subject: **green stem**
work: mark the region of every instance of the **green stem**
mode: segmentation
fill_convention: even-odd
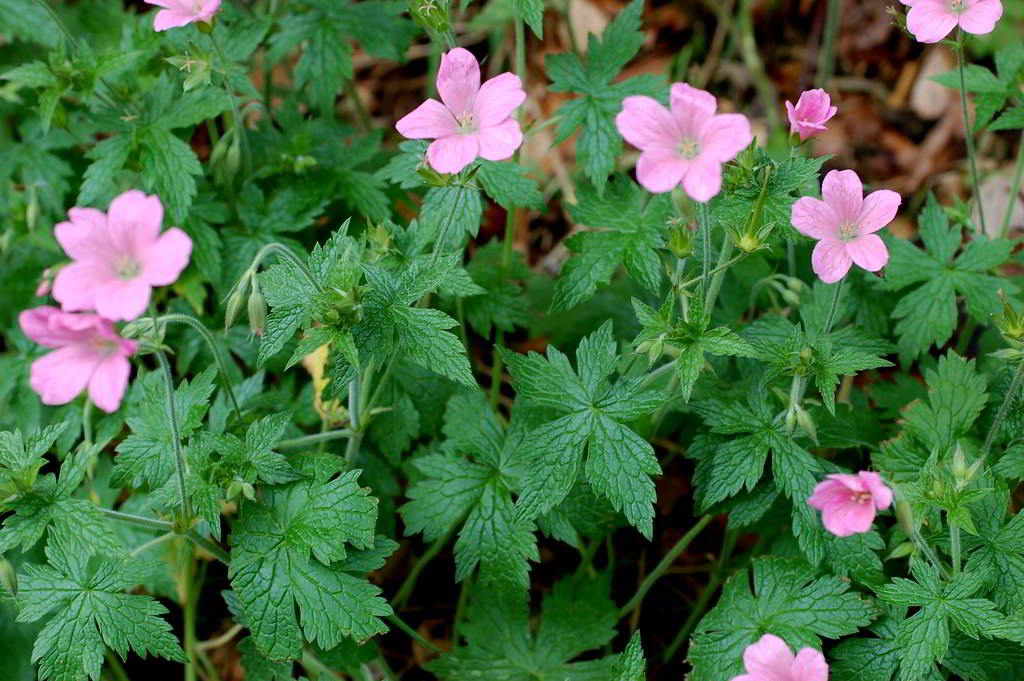
[[[82,417],[82,421],[83,437],[85,445],[88,446],[93,444],[92,413],[92,403],[90,398],[86,396],[83,408]]]
[[[718,294],[721,288],[733,248],[733,242],[727,232],[724,236],[716,268],[713,270],[714,274],[707,290],[704,305],[705,314],[710,315]],[[737,256],[737,260],[741,258],[743,254],[742,253]]]
[[[112,650],[108,649],[105,652],[105,657],[109,670],[113,675],[117,681],[130,681],[130,678],[119,657]]]
[[[454,524],[444,535],[433,542],[427,550],[416,561],[392,601],[393,608],[397,610],[401,608],[406,604],[414,589],[420,575],[425,568],[440,552],[451,539],[457,528],[461,525],[461,521]]]
[[[731,258],[725,263],[710,270],[709,275],[716,275],[720,272],[726,270],[734,264],[745,258],[747,254],[741,252]],[[702,281],[703,277],[701,275],[685,280],[679,287],[684,289]]]
[[[254,258],[248,274],[257,269],[267,255],[275,254],[287,261],[298,269],[306,279],[318,292],[322,292],[323,289],[313,276],[306,263],[293,252],[282,244],[274,242],[267,244],[260,249]],[[244,279],[248,275],[242,275]]]
[[[1018,154],[1007,205],[1000,228],[1000,237],[1005,238],[1008,236],[1009,228],[1017,201],[1019,197],[1021,187],[1024,176],[1024,131],[1022,131],[1018,147]]]
[[[471,572],[462,583],[456,607],[452,631],[452,641],[453,647],[458,647],[460,640],[460,631],[472,587],[473,579],[473,575]]]
[[[220,45],[213,32],[209,32],[209,37],[221,62],[224,87],[229,99],[236,132],[239,137],[242,151],[243,171],[246,177],[251,173],[252,167],[251,153],[245,128],[244,119],[241,114],[239,106],[228,77],[228,61]]]
[[[154,547],[159,545],[177,536],[174,532],[169,532],[158,536],[138,546],[129,553],[129,556],[135,557]]]
[[[575,575],[575,579],[580,579],[586,573],[593,573],[593,559],[601,545],[600,539],[595,539],[589,543],[584,544],[583,548],[579,550],[580,556],[580,563],[577,568]],[[582,537],[579,539],[582,541]]]
[[[1013,378],[1010,387],[1006,393],[989,430],[987,434],[979,457],[980,461],[984,461],[989,453],[996,438],[1005,420],[1016,395],[1024,381],[1024,361],[1021,361]]]
[[[367,412],[377,406],[378,400],[385,385],[390,378],[397,363],[398,353],[393,353],[385,366],[384,370],[378,377],[377,383],[369,397],[365,402],[364,412]]]
[[[741,0],[738,12],[738,42],[743,60],[746,66],[768,119],[770,132],[777,130],[780,126],[780,121],[777,109],[777,95],[774,85],[765,72],[754,34],[754,25],[753,14],[754,0]]]
[[[348,409],[352,434],[346,446],[345,460],[348,468],[352,467],[358,454],[363,432],[360,408],[360,374],[357,366],[354,378],[350,382],[348,388]]]
[[[349,429],[341,429],[337,430],[331,430],[323,432],[279,441],[276,446],[278,449],[289,449],[300,448],[319,443],[341,439],[351,438],[353,435],[353,431]]]
[[[230,565],[230,555],[220,546],[211,540],[200,535],[193,528],[184,534],[190,541],[198,547],[203,549],[215,557],[220,562],[226,565]]]
[[[951,550],[952,572],[954,576],[960,574],[961,570],[961,538],[959,525],[954,521],[949,519],[947,513],[947,520],[949,525]]]
[[[237,417],[241,421],[241,412],[239,404],[231,383],[227,368],[227,363],[223,357],[212,333],[196,318],[191,315],[176,313],[162,315],[157,321],[167,323],[178,323],[186,325],[198,332],[210,349],[220,372],[225,388]]]
[[[301,666],[308,672],[314,681],[318,681],[322,674],[335,681],[345,681],[345,677],[327,667],[324,663],[317,658],[309,649],[303,651],[302,657],[300,661]]]
[[[834,51],[835,41],[838,31],[839,20],[841,12],[841,0],[828,0],[822,47],[819,53],[818,66],[815,83],[818,88],[827,88],[832,77],[834,66]]]
[[[165,411],[169,422],[181,507],[182,519],[182,527],[190,526],[192,516],[191,505],[187,489],[186,478],[187,465],[181,445],[181,436],[175,406],[175,394],[173,377],[170,365],[162,350],[154,353],[160,366],[164,380],[165,392]]]
[[[144,529],[154,530],[162,532],[173,532],[173,526],[170,522],[158,519],[135,515],[101,507],[97,507],[100,512],[109,518]]]
[[[833,296],[828,314],[824,326],[824,335],[828,336],[832,328],[837,311],[844,279],[840,279],[834,286]]]
[[[683,535],[662,559],[653,570],[643,581],[635,594],[619,611],[620,618],[625,617],[638,607],[650,589],[704,528],[708,525],[712,518],[709,514],[700,518],[697,522],[687,533]]]
[[[189,543],[188,547],[188,556],[184,568],[184,611],[183,616],[185,664],[185,681],[196,681],[196,669],[197,663],[195,651],[196,641],[195,625],[196,621],[196,598],[193,593],[194,581],[194,573],[196,566],[193,548]]]
[[[347,96],[351,100],[360,124],[364,131],[368,131],[372,129],[372,121],[358,94],[357,90],[353,81],[346,80],[344,88]]]
[[[970,124],[965,79],[965,65],[964,32],[962,28],[958,28],[957,43],[958,69],[960,86],[959,90],[964,123],[965,140],[968,154],[969,166],[974,197],[974,201],[978,208],[980,233],[985,234],[987,233],[976,161],[976,153],[973,134]]]
[[[388,620],[424,647],[433,652],[439,654],[444,653],[440,648],[425,638],[406,623],[396,614],[387,615]]]
[[[698,229],[700,230],[702,238],[702,272],[700,281],[704,294],[708,291],[709,278],[711,270],[711,225],[709,209],[706,203],[697,202],[697,213]]]

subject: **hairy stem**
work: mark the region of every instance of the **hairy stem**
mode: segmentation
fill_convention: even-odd
[[[168,532],[158,536],[140,545],[131,551],[130,551],[129,556],[134,557],[140,555],[146,551],[167,541],[177,536],[174,532]]]
[[[101,507],[97,507],[100,512],[109,518],[140,528],[165,532],[173,532],[173,524],[167,521],[131,514]]]
[[[191,505],[186,484],[187,465],[181,445],[181,436],[175,407],[174,390],[174,382],[170,365],[165,355],[161,350],[154,353],[160,366],[164,381],[166,402],[165,409],[171,432],[171,436],[181,507],[182,519],[181,517],[182,526],[187,526],[191,523],[192,514]]]
[[[712,518],[709,514],[700,518],[697,522],[687,533],[683,535],[661,560],[647,577],[643,581],[634,595],[619,611],[620,618],[625,617],[640,605],[649,590],[662,576],[694,539],[708,524]]]
[[[279,441],[276,446],[278,449],[292,449],[305,447],[311,445],[339,439],[347,439],[353,437],[353,431],[349,429],[340,429],[336,430],[330,430],[314,434]]]
[[[1024,361],[1021,361],[1013,378],[1010,387],[1006,393],[994,420],[987,434],[981,451],[980,458],[981,462],[985,460],[991,449],[995,439],[1000,431],[1018,391],[1024,381]]]
[[[833,74],[835,57],[835,41],[837,36],[841,7],[841,0],[828,0],[822,45],[818,57],[818,65],[815,83],[817,87],[827,88]]]
[[[964,131],[970,171],[974,202],[978,208],[979,220],[978,231],[982,234],[987,233],[983,206],[981,198],[979,178],[977,168],[975,147],[973,134],[970,124],[965,79],[965,38],[963,28],[958,28],[956,48],[960,86],[959,90],[964,124]]]
[[[221,63],[224,88],[228,96],[234,122],[236,133],[239,137],[242,154],[243,172],[247,176],[251,173],[252,167],[251,153],[244,122],[239,106],[228,77],[228,61],[220,45],[212,31],[208,35]]]
[[[88,446],[93,444],[92,413],[92,404],[91,399],[86,395],[82,413],[82,425],[84,444]]]
[[[106,659],[108,669],[117,681],[130,681],[130,678],[120,659],[114,651],[107,649],[105,652],[105,661]]]
[[[315,655],[311,650],[307,649],[303,651],[300,664],[306,671],[314,681],[317,681],[320,677],[325,676],[334,681],[345,681],[345,677],[329,668],[321,661]]]
[[[345,459],[348,468],[352,467],[358,454],[363,433],[362,418],[360,411],[360,378],[358,366],[356,368],[355,376],[350,382],[348,388],[348,409],[352,434],[346,446]]]
[[[704,306],[705,313],[710,316],[713,307],[723,282],[725,274],[731,262],[735,262],[742,258],[742,253],[738,255],[735,260],[730,261],[730,257],[733,249],[733,242],[727,232],[724,236],[717,264],[713,272],[710,284],[706,291]]]
[[[213,541],[200,535],[193,528],[184,534],[192,543],[206,551],[212,555],[220,562],[226,565],[230,564],[230,556],[222,547]]]
[[[708,292],[709,277],[711,273],[711,225],[709,209],[706,203],[697,202],[697,220],[702,239],[702,267],[700,280],[703,292]]]
[[[830,332],[834,323],[839,304],[844,279],[840,279],[835,285],[833,291],[833,296],[830,307],[823,329],[823,333],[827,336]]]
[[[1024,131],[1022,131],[1018,147],[1018,154],[1007,205],[1004,214],[1000,229],[1000,237],[1005,239],[1008,235],[1010,225],[1016,204],[1019,197],[1021,187],[1024,176]]]
[[[184,583],[183,606],[184,650],[186,658],[185,669],[185,681],[196,681],[196,668],[197,664],[195,648],[196,644],[196,635],[195,630],[197,597],[193,594],[194,580],[194,573],[196,566],[193,548],[190,543],[188,547],[188,556],[184,566]]]
[[[947,513],[947,520],[949,525],[950,537],[951,555],[952,573],[954,576],[960,574],[961,570],[961,543],[960,528],[957,522],[951,520]]]
[[[396,614],[392,614],[386,617],[389,621],[400,629],[421,645],[434,653],[440,654],[444,652],[437,646],[422,636],[414,629],[406,623]]]
[[[435,558],[451,539],[457,528],[461,525],[461,521],[454,524],[444,535],[433,542],[429,547],[416,561],[392,601],[392,605],[396,610],[401,608],[406,604],[414,589],[418,579],[424,568]]]
[[[198,332],[210,349],[222,378],[224,386],[237,417],[241,420],[241,412],[239,404],[232,386],[230,377],[227,370],[227,363],[223,357],[213,335],[200,320],[190,315],[177,313],[162,315],[157,321],[168,323],[178,323],[186,325]]]
[[[322,292],[323,289],[313,276],[306,263],[293,252],[282,244],[276,242],[267,244],[258,251],[250,267],[250,271],[255,271],[262,262],[265,257],[271,254],[277,255],[297,268],[306,279],[318,292]]]

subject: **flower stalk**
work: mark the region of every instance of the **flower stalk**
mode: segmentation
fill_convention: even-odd
[[[972,188],[975,203],[978,209],[979,223],[976,227],[979,234],[986,234],[987,230],[980,188],[979,176],[977,168],[975,142],[970,122],[965,79],[965,35],[962,28],[958,28],[956,44],[957,62],[960,86],[959,91],[964,124],[965,141],[967,150]]]

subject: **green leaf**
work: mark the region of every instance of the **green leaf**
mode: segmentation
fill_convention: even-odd
[[[188,143],[179,138],[167,129],[161,127],[151,126],[140,131],[138,139],[141,146],[140,159],[143,183],[146,190],[156,193],[167,208],[172,220],[176,222],[184,221],[197,191],[195,177],[203,174],[202,167]]]
[[[613,681],[646,681],[646,664],[641,640],[640,631],[635,631],[625,650],[614,667]]]
[[[543,39],[543,22],[544,4],[543,0],[514,0],[515,7],[517,16],[527,24],[539,39]]]
[[[925,369],[924,376],[928,389],[928,400],[914,402],[905,412],[905,429],[929,449],[937,448],[944,451],[953,445],[958,438],[969,432],[987,402],[986,381],[985,377],[976,373],[974,360],[966,361],[951,351],[939,359],[936,369]]]
[[[478,170],[474,178],[478,179],[485,192],[497,203],[507,210],[512,210],[518,207],[533,209],[542,209],[544,205],[543,198],[536,181],[529,177],[526,168],[517,163],[507,162],[497,162],[481,160],[478,164]]]

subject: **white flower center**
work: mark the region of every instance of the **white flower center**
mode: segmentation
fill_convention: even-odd
[[[966,4],[967,4],[966,0],[949,0],[949,9],[953,12],[958,14],[962,13],[967,10]]]
[[[872,497],[870,491],[864,491],[860,492],[854,492],[852,496],[852,500],[857,503],[862,504],[868,503],[872,501]]]
[[[134,257],[126,255],[122,255],[115,261],[114,266],[115,273],[118,278],[126,280],[131,280],[138,276],[141,270],[141,264]]]
[[[456,117],[460,133],[467,134],[475,132],[476,128],[474,118],[472,112],[466,112]]]
[[[841,223],[839,227],[839,238],[843,241],[851,241],[857,237],[857,223],[848,220]]]
[[[697,157],[700,151],[697,140],[690,138],[685,138],[679,143],[678,152],[684,160],[691,160]]]

